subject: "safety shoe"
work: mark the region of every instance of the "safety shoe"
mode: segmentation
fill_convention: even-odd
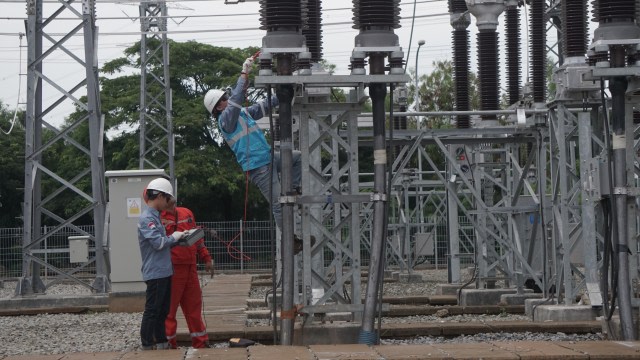
[[[146,345],[141,345],[141,350],[145,351],[150,350],[155,350],[155,346],[154,345],[144,346]]]
[[[165,350],[172,349],[171,344],[170,346],[169,342],[163,342],[165,343],[160,343],[156,344],[156,349],[159,350]]]

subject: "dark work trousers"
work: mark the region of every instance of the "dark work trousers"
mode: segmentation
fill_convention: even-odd
[[[141,341],[143,347],[150,347],[156,344],[167,342],[165,327],[165,320],[170,309],[171,293],[171,277],[149,280],[145,282],[147,286],[146,293],[146,301],[140,331]]]

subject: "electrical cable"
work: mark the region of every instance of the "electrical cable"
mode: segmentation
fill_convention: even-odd
[[[224,33],[226,34],[231,32],[258,31],[259,29],[252,27],[247,27],[241,28],[222,29],[218,28],[212,29],[173,30],[161,31],[150,31],[112,32],[101,32],[100,36],[129,36],[152,35],[161,35],[184,34],[207,33]],[[415,16],[416,19],[437,17],[449,15],[448,13],[437,13],[433,14],[419,15]],[[344,25],[352,25],[353,23],[349,21],[343,21],[339,22],[324,23],[322,27]],[[69,35],[68,33],[47,33],[51,36],[64,36]],[[17,33],[6,33],[2,32],[0,36],[15,36]],[[77,34],[73,34],[70,36],[83,36],[82,32]]]
[[[380,261],[382,262],[378,269],[378,310],[377,308],[378,316],[378,327],[376,333],[376,343],[380,345],[380,335],[382,328],[382,306],[384,287],[384,272],[386,264],[386,252],[388,225],[388,221],[392,184],[391,184],[393,172],[392,165],[394,163],[388,160],[395,158],[393,142],[394,142],[392,121],[388,121],[387,125],[389,129],[389,137],[387,140],[387,168],[388,172],[387,189],[387,200],[384,204],[383,218],[385,219],[383,226],[382,237],[383,235],[383,243],[381,247]],[[394,84],[390,84],[389,100],[390,104],[389,109],[390,107],[389,119],[393,119],[393,104]]]
[[[276,235],[273,218],[273,212],[270,208],[269,215],[269,228],[270,238],[274,240],[271,243],[271,250],[273,263],[272,270],[272,291],[274,295],[274,300],[272,303],[272,317],[274,345],[277,345],[279,340],[278,336],[277,313],[277,258]],[[269,104],[269,113],[270,139],[271,150],[270,151],[271,159],[269,169],[270,179],[273,180],[273,160],[275,155],[274,146],[274,124],[271,104],[272,94],[271,84],[267,88],[267,100]],[[273,193],[273,181],[271,181],[271,185],[269,188],[269,203],[272,209]]]
[[[458,306],[461,302],[461,298],[462,290],[473,282],[477,279],[478,272],[478,259],[477,242],[476,240],[476,245],[473,247],[475,248],[474,255],[474,271],[470,280],[464,284],[459,288],[458,287],[457,296]]]
[[[538,174],[538,184],[539,208],[541,227],[541,234],[543,242],[542,276],[543,294],[548,295],[547,270],[547,264],[548,258],[547,247],[548,241],[545,217],[545,213],[544,200],[546,195],[545,190],[540,184],[541,182],[540,178],[544,176],[546,181],[546,174],[541,172],[541,166],[537,166]],[[539,159],[543,149],[542,141],[543,137],[542,131],[538,129],[537,136],[537,140],[538,162],[547,161],[544,159]]]
[[[617,237],[617,228],[613,224],[613,220],[617,218],[617,209],[613,203],[613,164],[610,158],[612,151],[610,124],[606,103],[605,92],[604,79],[600,79],[600,84],[601,104],[603,112],[605,133],[605,146],[607,157],[607,165],[609,185],[609,198],[603,204],[603,211],[607,212],[609,216],[605,216],[605,240],[604,258],[603,265],[604,271],[602,279],[604,288],[606,287],[605,297],[603,298],[605,311],[607,315],[607,321],[611,320],[615,309],[615,301],[617,297],[618,277],[618,265],[612,243]],[[611,257],[611,275],[612,287],[611,304],[609,307],[608,300],[609,293],[608,284],[608,264],[606,262]]]
[[[0,131],[6,135],[10,135],[16,123],[17,119],[17,114],[19,106],[21,91],[21,85],[22,81],[18,75],[18,92],[17,101],[14,113],[9,130],[7,131],[0,128]],[[18,74],[20,74],[21,67],[22,63],[22,41],[25,33],[19,33],[19,41],[20,41],[18,50],[19,54],[19,67]]]
[[[458,304],[460,304],[461,300],[461,296],[462,290],[468,286],[477,279],[478,273],[479,272],[478,265],[478,250],[477,239],[474,239],[476,243],[474,246],[474,270],[471,279],[460,287],[457,292]],[[470,162],[468,154],[466,151],[466,146],[463,145],[463,153],[466,161],[469,168],[469,172],[471,177],[472,184],[476,184],[472,166]]]
[[[543,294],[547,295],[546,299],[542,302],[534,305],[531,312],[532,321],[535,321],[535,310],[539,306],[547,303],[555,298],[555,292],[551,293],[548,288],[546,280],[547,272],[546,274],[547,264],[546,266],[548,256],[547,251],[547,244],[548,240],[547,235],[546,224],[544,214],[544,206],[543,200],[545,195],[544,190],[540,185],[540,181],[538,181],[538,195],[540,199],[539,203],[539,207],[541,227],[541,234],[543,241],[543,258],[542,262],[543,266],[542,282],[543,288]],[[537,149],[539,154],[541,153],[543,148],[542,139],[543,135],[540,129],[538,130]],[[546,176],[546,174],[539,174],[539,176]]]
[[[604,311],[607,321],[610,321],[615,311],[615,306],[616,294],[612,292],[611,303],[609,305],[609,286],[608,282],[609,276],[609,266],[612,267],[611,277],[613,282],[617,276],[617,272],[612,269],[617,268],[616,262],[612,261],[614,256],[612,249],[611,238],[610,234],[611,230],[611,215],[610,208],[611,206],[610,201],[607,200],[602,203],[603,208],[604,222],[604,250],[603,261],[602,284],[602,290],[605,296],[603,299]],[[615,290],[615,286],[611,287]],[[614,271],[616,274],[614,278]]]
[[[404,66],[404,71],[406,74],[407,63],[408,65],[411,49],[412,41],[414,29],[416,14],[416,8],[417,0],[414,0],[414,2],[411,26],[410,34],[409,43],[407,51],[407,54]],[[416,75],[417,73],[417,68],[416,70]]]

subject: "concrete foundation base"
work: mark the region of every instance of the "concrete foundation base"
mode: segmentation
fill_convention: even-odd
[[[46,295],[33,295],[25,297],[15,297],[2,300],[2,304],[0,307],[0,313],[3,315],[15,315],[20,312],[24,314],[31,313],[45,312],[50,309],[54,314],[60,308],[76,311],[87,310],[104,311],[108,302],[106,294],[86,295]]]
[[[438,295],[457,295],[460,288],[464,284],[438,284],[436,285],[435,294]],[[470,284],[465,287],[465,289],[475,289],[475,284]]]
[[[124,313],[143,312],[145,304],[146,298],[146,292],[113,292],[109,294],[108,302],[109,312],[120,312]]]
[[[601,316],[601,310],[592,308],[590,305],[552,305],[540,304],[533,309],[533,322],[558,321],[586,321],[595,320],[597,316]]]
[[[360,331],[360,325],[348,322],[343,323],[333,322],[332,324],[326,325],[309,325],[302,327],[297,326],[294,330],[293,345],[308,345],[331,344],[355,344],[358,342],[358,338]]]
[[[273,298],[274,300],[273,294],[268,294],[266,298],[267,300],[267,307],[272,308],[273,304]],[[277,308],[281,307],[282,301],[282,295],[279,291],[276,296],[276,306]]]
[[[541,299],[543,294],[537,293],[539,294],[531,293],[527,293],[525,294],[507,294],[501,295],[500,300],[500,304],[509,305],[525,305],[525,300],[530,299]]]
[[[502,295],[511,294],[516,294],[516,289],[465,289],[461,290],[460,299],[460,306],[496,305],[500,304]],[[533,293],[532,290],[526,289],[524,293]]]
[[[531,318],[533,315],[533,309],[542,304],[551,305],[556,304],[556,303],[555,299],[525,299],[524,303],[525,307],[525,315]]]

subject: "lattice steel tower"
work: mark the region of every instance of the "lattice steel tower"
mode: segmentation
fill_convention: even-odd
[[[96,51],[95,1],[83,0],[80,9],[69,1],[63,1],[45,16],[43,0],[29,0],[27,4],[27,27],[28,49],[26,125],[25,144],[25,167],[23,251],[22,277],[16,288],[16,295],[40,293],[63,278],[71,279],[100,293],[108,291],[104,253],[105,196],[103,156],[102,151],[103,123],[100,110]],[[95,249],[95,256],[69,270],[64,270],[48,261],[41,249],[52,236],[68,235],[70,230],[73,235],[83,235],[88,237],[89,247]],[[54,145],[63,140],[66,145],[74,147],[77,155],[76,162],[83,168],[61,170],[55,167]],[[53,66],[47,67],[50,58],[58,64],[62,55],[86,75],[77,83],[59,75],[59,70]],[[63,129],[55,126],[55,111],[69,102],[77,109]],[[68,190],[75,196],[73,205],[81,209],[70,215],[68,208],[55,211],[55,199]],[[80,270],[86,270],[95,264],[96,275],[93,285],[74,276]],[[69,47],[74,35],[82,35],[84,40],[84,53],[80,55]],[[83,230],[75,222],[85,216],[93,217],[94,232]],[[43,266],[45,274],[54,274],[53,280],[45,284],[40,277]],[[47,29],[57,26],[56,33],[65,28],[68,33],[61,35],[50,33]],[[42,230],[42,224],[54,224],[46,231]],[[53,186],[42,187],[43,181]]]
[[[141,66],[140,101],[140,161],[139,165],[140,169],[150,168],[167,169],[172,182],[175,187],[174,156],[174,144],[172,120],[172,98],[170,86],[169,59],[169,47],[167,37],[167,10],[166,1],[158,2],[141,2],[139,8],[142,33],[140,47]]]

